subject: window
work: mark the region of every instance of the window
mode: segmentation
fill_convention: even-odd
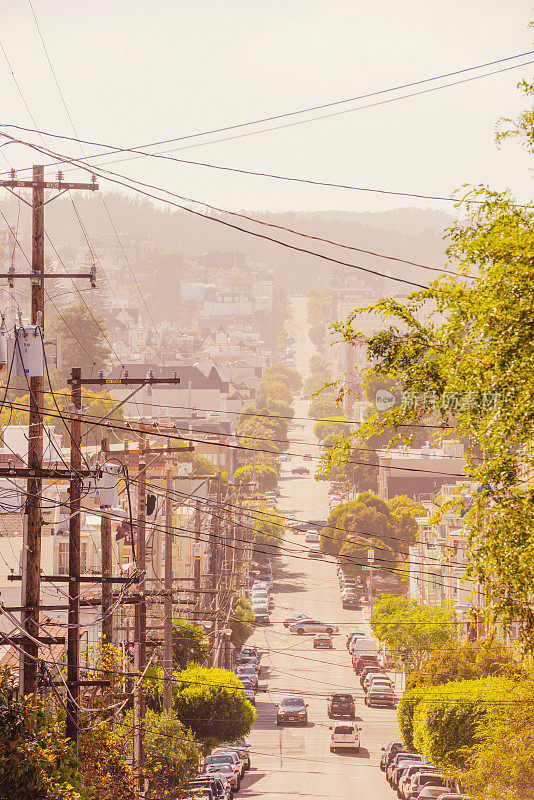
[[[68,542],[59,542],[58,559],[58,575],[68,575],[68,555],[69,547]]]

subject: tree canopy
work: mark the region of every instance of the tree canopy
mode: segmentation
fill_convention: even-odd
[[[468,577],[484,586],[487,612],[507,626],[519,620],[524,647],[534,652],[534,615],[531,602],[534,579],[534,495],[531,482],[524,479],[534,467],[534,306],[532,288],[534,276],[534,204],[517,204],[509,192],[495,192],[482,185],[468,192],[460,205],[463,216],[449,228],[447,254],[454,270],[431,282],[429,288],[411,293],[405,303],[392,298],[381,299],[372,309],[383,327],[368,338],[358,333],[358,309],[333,328],[350,344],[366,342],[371,374],[392,380],[402,393],[401,403],[370,419],[364,434],[398,430],[405,424],[419,424],[429,411],[439,416],[442,436],[452,436],[466,445],[466,472],[476,487],[476,497],[463,519],[469,536]],[[533,153],[534,113],[531,107],[500,136],[515,136]],[[534,86],[523,82],[524,93],[531,99]]]
[[[256,715],[253,707],[245,697],[241,682],[235,674],[223,669],[209,669],[198,666],[192,666],[174,674],[175,682],[173,705],[179,719],[184,725],[192,730],[198,740],[210,748],[227,741],[233,741],[248,734]]]
[[[206,659],[209,652],[209,643],[203,627],[199,625],[195,625],[186,620],[175,618],[172,623],[172,638],[173,664],[176,669],[184,669],[190,663],[202,664]]]
[[[455,637],[455,628],[453,614],[451,608],[434,605],[425,605],[404,597],[394,597],[390,595],[384,595],[376,601],[370,620],[371,627],[377,638],[387,646],[395,659],[402,660],[413,668],[419,669],[430,657],[432,651],[438,648],[446,649]]]

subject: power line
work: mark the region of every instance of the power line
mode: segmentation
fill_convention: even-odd
[[[533,51],[526,51],[521,53],[472,66],[462,68],[452,71],[383,89],[364,94],[299,109],[288,112],[263,117],[241,123],[237,123],[182,136],[149,143],[130,148],[116,148],[91,156],[95,158],[110,155],[114,152],[130,151],[134,154],[142,148],[157,146],[215,134],[268,122],[321,110],[377,96],[446,78],[532,55]],[[45,134],[52,137],[81,142],[88,145],[101,147],[110,147],[101,143],[53,134]],[[512,69],[523,66],[523,63],[507,68]],[[405,98],[400,97],[391,99],[389,102]],[[444,87],[433,87],[430,92]],[[487,75],[466,79],[473,80]],[[499,71],[488,73],[488,75],[497,74]],[[361,109],[348,109],[349,112]]]

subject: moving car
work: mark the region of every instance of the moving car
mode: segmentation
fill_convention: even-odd
[[[327,703],[327,714],[329,718],[338,717],[348,717],[353,720],[355,716],[355,702],[353,696],[347,693],[336,692],[329,697]]]
[[[333,643],[331,635],[324,633],[322,634],[318,634],[314,637],[313,644],[313,648],[316,649],[324,648],[325,649],[333,649]]]
[[[285,628],[289,628],[291,624],[298,622],[301,620],[309,619],[309,616],[304,614],[293,614],[287,618],[283,621],[283,625]]]
[[[294,722],[303,725],[307,725],[308,721],[308,706],[302,697],[297,695],[285,696],[277,705],[276,722],[278,726],[282,725],[287,722]]]
[[[303,457],[303,460],[306,461],[310,461],[312,460],[312,456],[310,453],[306,453]]]
[[[299,621],[290,625],[289,629],[292,634],[297,634],[301,635],[306,634],[312,634],[324,632],[331,635],[339,632],[338,626],[328,623],[322,622],[318,620],[309,618],[309,619]]]
[[[309,470],[307,467],[301,466],[300,467],[296,467],[291,470],[293,475],[300,474],[309,474]]]
[[[359,729],[356,725],[349,723],[334,725],[332,731],[330,745],[330,751],[334,753],[336,749],[353,749],[359,752],[360,748]]]

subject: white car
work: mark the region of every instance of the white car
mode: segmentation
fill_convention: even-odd
[[[305,620],[301,620],[289,626],[290,633],[299,635],[321,633],[323,632],[331,634],[339,632],[339,627],[330,623],[326,623],[315,619],[307,619]]]
[[[331,727],[332,732],[330,740],[330,751],[333,752],[337,749],[353,749],[359,752],[360,748],[359,728],[355,725],[351,723],[342,723]]]

